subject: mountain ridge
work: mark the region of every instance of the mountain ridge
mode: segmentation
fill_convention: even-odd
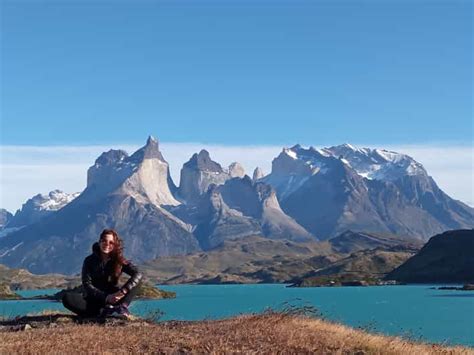
[[[158,140],[150,136],[145,145],[131,155],[121,150],[112,149],[101,154],[87,172],[87,187],[81,194],[62,208],[48,216],[0,238],[0,263],[37,272],[76,272],[90,245],[104,228],[117,228],[131,257],[141,262],[161,256],[184,254],[216,248],[227,240],[235,240],[253,236],[302,242],[335,238],[349,230],[358,233],[384,233],[396,235],[399,240],[424,241],[430,236],[442,231],[462,227],[473,227],[474,209],[452,199],[441,190],[421,165],[406,155],[379,149],[357,148],[347,145],[319,149],[297,145],[284,149],[273,161],[271,174],[264,176],[258,168],[250,179],[239,163],[232,163],[227,170],[210,158],[209,152],[202,150],[194,155],[183,166],[179,188],[171,179],[169,166],[159,148]],[[371,244],[360,236],[347,238],[341,244]]]

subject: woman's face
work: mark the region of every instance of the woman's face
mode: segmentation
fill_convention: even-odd
[[[112,252],[114,248],[114,236],[111,234],[106,234],[99,242],[100,249],[103,254],[108,254]]]

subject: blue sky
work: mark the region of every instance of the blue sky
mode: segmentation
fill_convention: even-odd
[[[411,155],[425,166],[443,190],[452,196],[474,206],[474,160],[472,110],[472,1],[385,0],[269,1],[247,1],[55,0],[0,0],[1,11],[0,144],[0,206],[15,211],[28,197],[58,188],[68,192],[81,191],[85,186],[87,169],[101,152],[113,148],[124,148],[130,153],[144,143],[149,133],[159,138],[175,181],[183,163],[196,151],[207,147],[213,158],[224,165],[236,160],[242,162],[250,175],[257,164],[269,172],[271,161],[283,147],[299,144],[321,147],[348,142],[361,147],[387,148]]]
[[[472,114],[472,5],[469,1],[144,1],[18,1],[2,0],[1,99],[2,145],[75,145],[124,143],[139,144],[151,133],[166,141],[223,144],[304,144],[323,145],[347,142],[358,144],[454,143],[471,145],[473,140]]]

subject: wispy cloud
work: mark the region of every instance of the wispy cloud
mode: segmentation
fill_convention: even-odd
[[[67,192],[75,192],[83,190],[86,185],[87,170],[101,153],[110,149],[123,149],[130,153],[138,149],[140,145],[121,145],[112,146],[0,146],[0,206],[14,212],[29,198],[38,193],[46,193],[54,189],[60,189]],[[410,145],[380,147],[407,154],[422,163],[441,188],[452,197],[474,206],[473,186],[474,150],[472,146]],[[209,151],[213,159],[225,167],[235,161],[240,162],[250,176],[257,165],[266,173],[271,172],[271,161],[281,152],[282,146],[231,146],[195,143],[163,143],[159,145],[165,159],[169,162],[172,178],[178,184],[181,166],[194,154],[204,148]]]

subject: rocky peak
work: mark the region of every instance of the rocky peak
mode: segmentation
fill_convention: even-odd
[[[272,173],[266,176],[262,180],[270,185],[276,190],[279,199],[283,199],[305,183],[310,177],[316,174],[324,174],[328,172],[328,167],[334,164],[338,161],[332,156],[322,151],[313,148],[305,149],[298,145],[288,148],[284,148],[277,158],[272,161]]]
[[[146,159],[158,159],[164,162],[166,162],[162,155],[159,149],[159,144],[157,139],[150,135],[147,140],[146,145],[137,151],[130,157],[130,161],[135,163],[139,163]]]
[[[263,171],[262,171],[260,167],[256,167],[253,173],[253,178],[251,179],[255,182],[260,179],[264,177]]]
[[[423,166],[408,155],[381,149],[359,148],[346,143],[341,145],[325,148],[325,151],[330,153],[338,157],[342,157],[342,160],[353,169],[362,177],[372,180],[392,181],[397,180],[404,176],[420,176],[427,177],[427,173]]]
[[[48,195],[38,194],[34,196],[26,202],[23,206],[24,209],[27,206],[31,206],[31,208],[38,210],[47,210],[54,211],[60,209],[73,200],[80,194],[79,192],[70,194],[64,192],[60,190],[56,189],[48,193]]]
[[[82,200],[96,199],[113,192],[129,195],[141,202],[150,202],[157,206],[166,205],[178,205],[179,203],[174,197],[175,187],[170,176],[168,163],[167,163],[159,150],[158,140],[150,136],[144,146],[128,157],[124,151],[110,151],[101,155],[101,161],[107,162],[107,164],[96,164],[88,169],[88,182],[86,190]]]
[[[229,174],[231,178],[239,177],[241,178],[245,176],[245,171],[243,167],[240,163],[236,162],[234,162],[229,165]]]
[[[208,150],[202,149],[199,153],[195,153],[190,159],[187,163],[185,163],[183,167],[190,169],[220,173],[224,172],[221,165],[211,159]]]
[[[13,216],[10,212],[5,209],[1,208],[0,209],[0,230],[5,226],[6,226]]]
[[[176,188],[171,178],[168,164],[159,150],[158,140],[149,135],[145,146],[137,151],[130,157],[129,162],[133,168],[133,172],[124,182],[118,191],[134,197],[141,202],[150,202],[156,206],[175,206],[181,203],[173,196]]]
[[[201,150],[198,154],[194,154],[189,161],[184,164],[181,170],[181,174],[179,192],[179,196],[189,204],[194,204],[208,189],[211,184],[220,185],[230,178],[230,175],[222,169],[221,165],[211,159],[209,152],[205,150]]]
[[[128,155],[125,151],[121,150],[116,150],[112,149],[108,151],[103,153],[96,159],[95,164],[97,166],[108,166],[116,164],[122,161],[128,157]]]
[[[48,195],[38,194],[29,199],[23,204],[21,209],[17,211],[13,218],[8,222],[8,227],[19,227],[28,225],[36,222],[67,205],[80,195],[79,192],[70,194],[59,190],[52,190]]]

